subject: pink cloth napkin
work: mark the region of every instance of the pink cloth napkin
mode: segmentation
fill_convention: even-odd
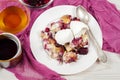
[[[44,65],[36,61],[32,54],[30,47],[29,36],[30,30],[32,26],[32,25],[35,20],[41,13],[50,8],[54,6],[61,5],[75,5],[75,6],[79,5],[83,5],[95,18],[98,22],[100,26],[101,30],[103,34],[103,49],[108,51],[117,52],[115,53],[120,53],[120,46],[119,48],[120,42],[120,13],[113,4],[110,3],[106,0],[54,0],[54,2],[48,7],[44,9],[39,10],[35,9],[30,9],[31,13],[31,20],[29,25],[27,29],[23,32],[17,35],[21,41],[22,42],[23,52],[23,58],[21,62],[16,66],[12,68],[8,68],[8,70],[14,73],[19,80],[64,80],[60,75],[53,71],[49,69]],[[6,0],[1,0],[4,1]]]

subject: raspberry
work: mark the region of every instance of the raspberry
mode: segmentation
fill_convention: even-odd
[[[45,32],[49,32],[51,30],[48,28],[49,27],[45,28]]]

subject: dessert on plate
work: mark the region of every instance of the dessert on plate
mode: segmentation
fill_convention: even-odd
[[[42,30],[40,35],[42,39],[43,43],[43,46],[45,50],[51,58],[55,59],[61,63],[67,63],[76,62],[80,57],[78,56],[83,55],[87,55],[88,51],[88,36],[85,30],[82,29],[85,27],[87,27],[87,25],[82,22],[76,17],[74,17],[70,15],[67,14],[60,17],[60,18],[55,21],[52,22],[47,25],[44,30]]]

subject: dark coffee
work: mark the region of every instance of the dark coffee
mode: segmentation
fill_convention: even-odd
[[[12,58],[17,52],[17,44],[12,40],[4,36],[3,36],[1,37],[0,38],[0,60],[6,60]]]

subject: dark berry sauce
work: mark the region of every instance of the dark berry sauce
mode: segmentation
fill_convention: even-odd
[[[30,5],[33,6],[37,7],[42,6],[48,3],[50,0],[23,0],[25,3]]]
[[[84,48],[82,47],[78,49],[77,52],[78,54],[82,55],[86,55],[88,52],[88,48]]]

